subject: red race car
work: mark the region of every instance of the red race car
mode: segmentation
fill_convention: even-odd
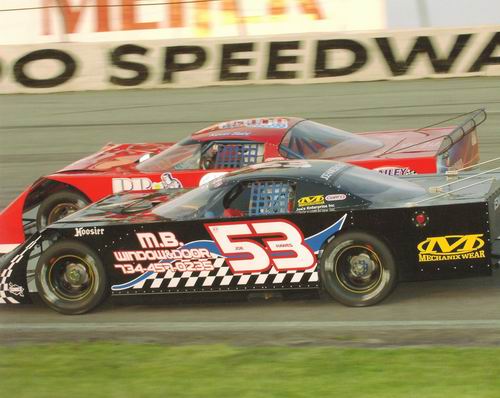
[[[261,162],[279,159],[333,159],[345,161],[392,175],[400,175],[416,173],[442,173],[451,168],[464,168],[475,164],[479,161],[476,127],[487,118],[483,109],[469,113],[461,125],[443,128],[431,127],[393,131],[380,131],[355,134],[305,119],[290,117],[278,117],[237,120],[220,123],[201,130],[177,143],[121,144],[109,144],[96,153],[80,160],[53,174],[38,179],[0,213],[0,253],[6,253],[22,242],[34,232],[79,209],[110,194],[125,191],[144,191],[169,188],[192,188],[205,183],[228,171]]]

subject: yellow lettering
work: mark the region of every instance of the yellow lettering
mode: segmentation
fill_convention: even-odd
[[[437,237],[430,237],[419,243],[417,247],[420,253],[425,254],[429,254],[440,255],[469,253],[478,250],[484,246],[484,240],[480,238],[484,234],[472,234],[468,235],[452,235]]]

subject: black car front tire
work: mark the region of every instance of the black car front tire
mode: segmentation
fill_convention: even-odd
[[[40,298],[51,308],[61,313],[70,315],[86,313],[100,304],[107,294],[107,278],[104,266],[98,255],[85,244],[73,241],[59,241],[45,251],[39,259],[35,272],[35,281]]]

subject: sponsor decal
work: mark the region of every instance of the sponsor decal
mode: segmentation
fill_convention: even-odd
[[[143,191],[164,189],[173,188],[183,188],[181,181],[174,177],[173,177],[171,173],[167,172],[161,175],[161,181],[155,182],[150,179],[146,177],[122,178],[112,178],[112,189],[113,193],[117,193],[125,191]]]
[[[300,198],[297,202],[299,207],[303,207],[316,205],[320,205],[324,204],[325,200],[324,195],[316,195],[314,196],[309,196]]]
[[[207,136],[214,137],[235,136],[247,136],[251,135],[251,132],[241,132],[235,131],[237,132],[217,132],[211,133]]]
[[[148,178],[143,177],[141,178],[112,178],[112,187],[113,193],[118,193],[124,191],[138,191],[153,190],[153,182]]]
[[[182,184],[177,178],[173,177],[171,173],[170,172],[166,172],[161,175],[162,187],[159,189],[163,188],[167,188],[165,189],[172,188],[183,188]]]
[[[259,118],[255,119],[248,119],[236,120],[219,123],[218,126],[221,129],[236,128],[240,127],[263,128],[275,128],[282,129],[288,127],[288,120],[285,118]]]
[[[80,1],[74,0],[25,0],[21,2],[4,0],[2,4],[2,11],[19,11],[3,17],[6,38],[2,39],[3,44],[54,42],[64,36],[74,42],[108,40],[124,40],[139,36],[154,40],[191,38],[238,37],[244,34],[245,38],[260,35],[300,33],[323,31],[346,31],[385,29],[385,5],[382,1],[366,0],[353,0],[346,4],[344,0],[255,0],[251,2],[230,0],[218,0],[215,5],[208,4],[209,0],[156,1],[123,0],[119,1],[107,0]],[[28,20],[30,29],[26,29],[24,22]]]
[[[211,236],[230,267],[233,274],[238,274],[258,272],[265,272],[273,267],[280,272],[285,272],[291,270],[304,270],[315,266],[317,261],[313,251],[305,242],[301,231],[297,226],[286,220],[279,219],[275,220],[221,223],[205,224],[205,227]],[[256,242],[256,238],[262,239],[263,245]]]
[[[299,213],[312,213],[323,212],[334,211],[336,206],[332,203],[327,203],[325,204],[317,205],[313,205],[301,207],[297,207],[296,212]]]
[[[386,166],[382,167],[376,168],[374,170],[386,175],[397,176],[416,174],[417,173],[413,170],[407,167],[391,166]]]
[[[103,235],[104,233],[104,228],[96,228],[98,227],[89,228],[77,227],[76,229],[75,227],[75,232],[74,237],[90,236],[97,235]]]
[[[298,206],[296,210],[298,212],[324,212],[331,211],[335,210],[335,204],[331,203],[324,203],[327,202],[331,202],[344,200],[348,197],[344,194],[331,194],[329,195],[317,195],[304,197],[300,198],[297,202]]]
[[[338,163],[331,167],[321,174],[320,178],[327,180],[328,180],[335,174],[342,169],[348,166],[345,165],[340,163]]]
[[[114,264],[115,269],[119,270],[124,274],[137,274],[135,273],[143,274],[149,272],[157,273],[174,272],[192,272],[213,271],[215,268],[213,261],[201,259],[196,259],[180,261],[176,261],[175,263],[161,262],[150,263],[146,265],[130,263],[120,263]]]
[[[117,292],[129,289],[141,289],[147,280],[151,289],[161,288],[162,284],[176,289],[181,278],[185,278],[186,287],[201,286],[205,287],[226,286],[237,278],[237,285],[255,283],[263,285],[267,278],[271,278],[274,283],[281,283],[287,273],[292,272],[294,276],[289,283],[299,283],[306,278],[310,281],[318,281],[315,269],[317,262],[316,256],[322,248],[325,241],[342,229],[348,214],[344,214],[336,222],[306,239],[298,227],[287,220],[279,219],[208,223],[204,225],[213,240],[199,240],[186,243],[180,242],[173,232],[152,232],[135,233],[142,250],[112,252],[116,261],[115,268],[125,274],[138,274],[130,281],[112,286],[112,291]],[[258,279],[250,283],[248,274],[258,275]]]
[[[145,233],[135,233],[142,250],[113,251],[113,255],[117,263],[114,264],[115,269],[119,270],[124,274],[133,274],[138,273],[142,274],[148,272],[161,273],[169,271],[176,272],[193,272],[210,271],[214,269],[214,264],[213,259],[216,258],[207,248],[191,248],[178,241],[175,234],[171,232],[160,232],[156,233],[144,232]]]
[[[419,262],[449,261],[454,260],[476,259],[485,258],[485,251],[481,250],[485,243],[482,238],[484,234],[470,234],[468,235],[449,235],[445,236],[429,237],[417,245]]]
[[[9,293],[16,296],[24,297],[24,289],[23,287],[9,282],[8,289]]]
[[[346,199],[348,197],[344,194],[328,194],[330,195],[326,195],[325,198],[326,201],[341,201]]]

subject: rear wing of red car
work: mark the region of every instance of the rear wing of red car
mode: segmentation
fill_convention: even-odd
[[[461,169],[479,164],[479,149],[477,133],[477,127],[485,121],[487,117],[485,109],[478,109],[467,113],[463,114],[429,125],[420,128],[414,131],[419,132],[448,122],[460,118],[464,118],[459,124],[448,128],[449,130],[446,135],[434,136],[425,140],[403,147],[399,147],[392,152],[400,151],[415,147],[419,147],[429,142],[439,139],[441,143],[435,154],[437,160],[436,171],[439,174],[447,172],[448,170]],[[384,154],[389,154],[389,151]]]
[[[479,109],[460,116],[467,116],[464,120],[451,131],[448,135],[443,138],[441,145],[438,150],[438,155],[448,152],[455,144],[459,142],[465,137],[475,132],[477,127],[481,124],[487,119],[487,115],[485,109]]]
[[[477,127],[485,121],[487,117],[486,113],[484,109],[479,109],[461,116],[466,116],[462,122],[456,126],[450,133],[443,138],[437,153],[438,162],[437,167],[438,172],[445,172],[449,170],[458,169],[465,167],[471,167],[477,165],[479,161],[479,149],[477,133]]]

